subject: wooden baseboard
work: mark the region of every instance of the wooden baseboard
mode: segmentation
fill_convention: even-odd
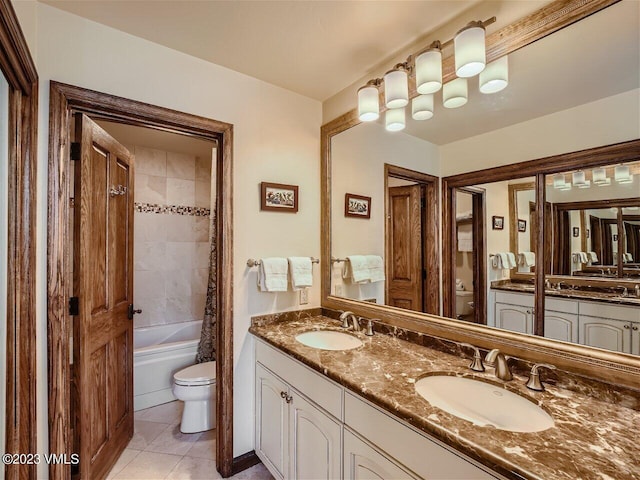
[[[248,452],[233,459],[232,470],[232,476],[251,467],[261,462],[253,449],[252,451]]]

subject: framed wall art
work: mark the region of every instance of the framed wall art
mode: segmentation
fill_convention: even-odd
[[[295,213],[298,211],[298,186],[274,183],[261,182],[261,210],[266,211],[273,211]]]
[[[363,196],[349,193],[345,193],[345,212],[344,210],[345,217],[364,218],[369,219],[371,215],[371,197]]]

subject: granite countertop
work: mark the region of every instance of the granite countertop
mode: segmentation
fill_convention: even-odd
[[[617,404],[600,401],[593,397],[548,385],[545,392],[532,392],[524,386],[526,378],[514,375],[514,381],[502,382],[494,377],[492,367],[483,373],[472,372],[468,367],[470,360],[379,333],[371,337],[351,332],[363,341],[364,345],[353,350],[328,351],[311,348],[296,341],[295,336],[301,332],[324,329],[344,331],[337,320],[319,315],[289,319],[255,322],[249,332],[393,414],[508,478],[515,479],[590,479],[611,480],[640,479],[640,412]],[[545,431],[533,433],[518,433],[476,426],[433,406],[415,392],[414,384],[421,377],[438,372],[463,376],[479,377],[534,400],[554,418],[555,426]]]
[[[627,297],[623,297],[619,294],[596,291],[589,291],[565,288],[560,290],[554,289],[545,289],[545,296],[573,299],[610,303],[620,305],[640,306],[640,298],[632,296]],[[523,293],[534,293],[534,287],[530,284],[518,282],[506,282],[498,284],[492,284],[491,288],[495,290],[513,291]],[[633,291],[631,291],[629,295],[633,295]]]

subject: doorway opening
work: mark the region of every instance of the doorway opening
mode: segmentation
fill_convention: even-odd
[[[84,269],[73,268],[83,259],[81,254],[73,254],[69,245],[80,245],[81,230],[71,224],[74,208],[69,200],[73,195],[73,187],[78,185],[78,168],[72,174],[70,158],[76,147],[73,148],[74,116],[88,116],[108,128],[116,129],[126,125],[182,136],[216,145],[212,174],[215,180],[210,202],[217,212],[215,226],[217,300],[216,309],[218,320],[215,325],[216,375],[216,467],[223,476],[229,476],[242,467],[234,464],[233,454],[232,387],[233,376],[232,347],[232,141],[233,125],[51,81],[50,102],[48,271],[49,413],[49,445],[52,452],[79,452],[74,444],[73,417],[72,371],[70,359],[73,350],[79,348],[70,341],[78,326],[72,327],[73,299],[79,275],[112,270],[120,274],[122,282],[114,278],[111,287],[103,289],[101,283],[83,279],[85,286],[101,286],[91,298],[97,298],[103,293],[132,311],[133,270],[133,229],[127,230],[126,221],[133,223],[133,199],[129,198],[119,213],[102,207],[103,197],[128,199],[127,190],[135,191],[128,169],[134,162],[128,163],[126,149],[114,146],[112,168],[118,177],[101,178],[100,169],[85,178],[103,187],[105,195],[84,195],[97,201],[92,223],[85,224],[92,229],[103,220],[112,241],[108,243],[98,234],[85,245],[104,245],[110,252],[98,257],[111,259],[124,251],[129,265],[113,266],[84,258]],[[111,356],[132,371],[132,337],[124,325],[121,332],[116,332],[117,341],[96,350],[93,365],[100,365],[100,354],[111,351]],[[114,422],[115,427],[127,431],[121,438],[131,437],[125,424],[133,417],[133,387],[124,385],[124,390],[113,398],[121,398],[126,394],[127,400],[107,407],[121,415]],[[109,434],[109,423],[85,420],[80,428],[100,433],[90,438],[106,440]],[[67,479],[71,477],[70,464],[50,465],[50,479]],[[92,141],[91,148],[98,159],[107,157],[104,142]],[[108,473],[107,466],[115,461],[112,454],[101,468],[96,467],[97,479]],[[103,314],[101,308],[88,309],[81,299],[77,302],[85,313]],[[92,395],[94,403],[109,396]],[[101,215],[117,220],[110,225]],[[121,439],[116,448],[123,448],[127,445]],[[248,459],[240,459],[244,466],[248,466]],[[85,410],[93,407],[85,401]],[[195,209],[178,209],[184,213]],[[124,240],[125,236],[132,241],[128,244]],[[88,187],[87,192],[98,191]],[[126,311],[130,319],[133,312]],[[221,273],[225,271],[223,283]]]
[[[385,163],[385,257],[387,277],[385,284],[385,304],[391,306],[437,315],[440,314],[440,271],[438,241],[439,195],[439,177]]]

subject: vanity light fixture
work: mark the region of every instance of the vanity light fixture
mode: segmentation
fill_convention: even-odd
[[[456,75],[461,78],[466,78],[475,76],[485,69],[486,61],[485,36],[485,28],[483,22],[476,21],[472,21],[457,33],[454,39],[454,51]]]
[[[560,173],[553,175],[553,185],[555,189],[559,189],[563,188],[566,184],[565,175],[561,173]]]
[[[379,118],[379,92],[378,87],[381,83],[381,79],[370,80],[364,87],[361,87],[358,91],[358,116],[360,120],[365,122],[374,121]]]
[[[607,177],[605,168],[600,167],[592,170],[592,181],[594,185],[603,186],[610,185],[611,179]]]
[[[405,108],[396,108],[394,109],[388,109],[385,114],[385,126],[386,130],[393,132],[400,131],[404,129],[406,124],[405,119]]]
[[[429,49],[415,58],[416,91],[420,94],[432,94],[438,91],[442,88],[442,55],[441,44],[438,40],[430,45]]]
[[[406,106],[409,102],[408,79],[408,67],[407,63],[395,65],[394,69],[387,72],[384,77],[385,91],[385,104],[387,108],[392,109],[400,108]]]
[[[614,173],[614,177],[617,183],[622,184],[627,184],[633,182],[633,176],[630,172],[630,169],[628,165],[619,165],[615,167]]]
[[[467,78],[456,78],[456,79],[443,85],[443,104],[445,108],[457,108],[467,104],[468,94]]]
[[[508,86],[508,56],[506,55],[486,65],[485,69],[479,74],[479,89],[481,93],[488,94],[496,93],[502,90]]]
[[[590,183],[586,178],[585,172],[581,170],[572,173],[572,180],[573,186],[584,188],[589,187]]]
[[[427,120],[432,118],[434,114],[434,98],[433,94],[420,95],[416,97],[412,100],[412,118],[415,120]]]

